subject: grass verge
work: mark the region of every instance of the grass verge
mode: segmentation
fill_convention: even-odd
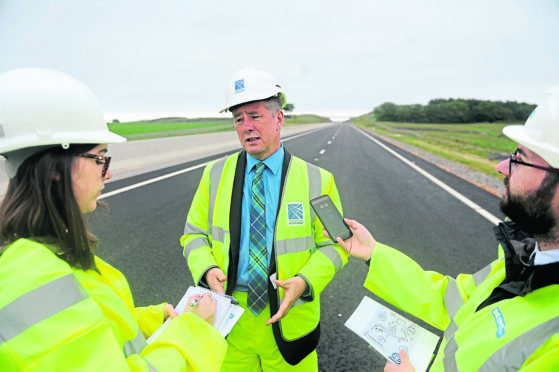
[[[516,149],[516,143],[502,134],[502,128],[510,123],[443,124],[426,124],[377,122],[372,118],[367,116],[354,119],[353,123],[383,135],[432,153],[455,162],[462,164],[471,169],[495,177],[495,166],[497,162],[503,159]]]
[[[191,135],[224,131],[234,131],[234,126],[231,118],[202,118],[198,119],[176,118],[163,118],[161,119],[116,123],[108,123],[109,129],[114,132],[125,137],[129,140],[137,140],[177,136]],[[295,115],[286,117],[285,125],[298,125],[325,122],[329,122],[329,119],[315,115]]]

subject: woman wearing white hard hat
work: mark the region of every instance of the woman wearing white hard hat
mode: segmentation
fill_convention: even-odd
[[[226,348],[226,342],[211,324],[215,315],[215,301],[209,296],[203,297],[197,306],[189,308],[178,317],[172,305],[165,304],[135,309],[127,279],[117,270],[93,254],[98,241],[88,230],[83,215],[94,210],[105,181],[111,178],[107,143],[122,142],[126,140],[108,130],[98,103],[88,88],[68,75],[48,69],[26,68],[0,74],[0,153],[6,160],[6,169],[10,179],[4,199],[0,206],[0,370],[38,370],[42,371],[91,370],[219,370]],[[174,318],[158,337],[148,346],[145,340],[169,317]]]

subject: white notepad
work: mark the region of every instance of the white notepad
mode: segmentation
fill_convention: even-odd
[[[410,360],[416,371],[425,371],[431,359],[440,336],[438,336],[402,316],[370,298],[365,296],[354,312],[344,325],[365,340],[376,350],[387,359],[399,365],[399,351],[404,349],[408,352]]]
[[[188,299],[192,296],[199,294],[210,293],[217,302],[216,317],[214,324],[214,326],[220,333],[223,337],[227,336],[233,327],[240,318],[244,311],[242,307],[238,306],[238,302],[233,297],[217,293],[203,287],[197,286],[196,287],[190,286],[185,293],[175,308],[175,309],[180,315],[188,305]],[[148,339],[147,342],[150,343],[158,336],[171,320],[169,317]]]

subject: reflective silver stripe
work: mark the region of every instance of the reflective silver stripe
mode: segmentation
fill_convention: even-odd
[[[301,237],[283,240],[276,242],[276,255],[278,256],[286,254],[302,252],[306,250],[310,250],[314,244],[314,238],[306,236],[308,237]]]
[[[316,246],[319,248],[332,245],[334,243],[330,240],[326,240],[324,241],[318,242],[317,241]]]
[[[298,238],[289,239],[278,241],[276,243],[276,252],[277,256],[285,255],[286,254],[297,253],[312,249],[314,245],[314,237],[300,237]],[[333,246],[330,245],[322,247],[318,249],[327,256],[332,262],[335,267],[336,273],[342,266],[342,260],[338,252]]]
[[[458,349],[457,344],[454,338],[452,338],[448,344],[446,346],[444,352],[444,360],[443,358],[444,372],[449,371],[453,372],[454,371],[458,371],[457,363],[455,357],[457,349]],[[500,370],[502,369],[497,369]]]
[[[316,166],[307,162],[308,175],[309,185],[309,201],[321,195],[321,176],[320,169]],[[314,210],[309,206],[310,213],[311,217],[311,221],[314,225],[314,223],[316,216]]]
[[[464,302],[461,296],[455,279],[450,277],[447,277],[449,280],[445,294],[444,301],[448,314],[451,319],[456,315],[461,306],[463,306]]]
[[[559,327],[559,318],[554,318],[524,333],[505,345],[494,353],[485,362],[477,371],[485,371],[489,372],[501,370],[514,371],[519,370],[528,358],[542,345],[551,337],[556,334]],[[456,341],[453,337],[450,342],[446,345],[444,352],[444,358],[443,362],[445,371],[458,371],[456,356],[458,348]]]
[[[453,319],[451,319],[451,322],[449,326],[444,333],[444,339],[448,341],[452,336],[453,338],[454,333],[457,331],[458,327]]]
[[[214,208],[221,177],[223,172],[224,167],[227,157],[223,157],[216,162],[212,168],[210,172],[210,183],[208,213],[208,231],[212,231],[212,225]]]
[[[480,367],[479,371],[518,370],[533,353],[554,334],[558,333],[559,325],[559,318],[556,317],[524,333],[505,345],[497,351]]]
[[[325,254],[332,262],[335,268],[336,272],[341,269],[342,265],[342,260],[338,251],[332,246],[327,246],[319,249],[319,251]]]
[[[225,237],[228,233],[229,232],[220,227],[213,226],[212,229],[212,240],[215,241],[224,242],[225,238]]]
[[[198,237],[189,242],[186,246],[183,253],[185,257],[188,261],[188,257],[192,251],[198,248],[206,246],[209,246],[209,242],[207,238],[205,237]]]
[[[89,297],[89,295],[74,276],[73,274],[68,274],[44,285],[24,294],[10,303],[0,310],[0,344],[13,338],[38,323],[60,312]]]
[[[140,353],[143,349],[143,348],[147,346],[147,343],[143,335],[139,329],[138,332],[135,338],[131,340],[124,343],[123,348],[124,353],[126,358],[134,354],[140,354]]]
[[[123,351],[126,358],[130,357],[132,355],[138,355],[146,362],[149,371],[157,372],[158,370],[149,363],[145,358],[140,355],[141,351],[147,346],[147,343],[141,331],[142,330],[138,330],[136,337],[132,340],[125,342],[123,346]]]
[[[208,235],[207,231],[204,230],[199,227],[194,225],[187,222],[186,221],[184,231],[184,235],[195,234],[199,234]]]
[[[321,195],[321,175],[320,168],[312,164],[307,163],[308,172],[309,186],[309,195],[311,199],[317,197]]]
[[[473,275],[473,279],[476,286],[476,287],[480,285],[489,275],[491,272],[491,263],[485,267],[474,274]]]

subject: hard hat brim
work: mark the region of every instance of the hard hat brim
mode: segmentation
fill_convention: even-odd
[[[539,155],[554,168],[559,168],[559,149],[556,147],[534,138],[532,132],[531,134],[525,125],[511,125],[503,128],[503,132],[506,136]]]
[[[282,109],[284,108],[287,103],[285,94],[283,92],[279,92],[275,95],[269,96],[257,97],[255,100],[253,96],[251,97],[250,101],[243,97],[239,98],[239,99],[232,102],[226,107],[218,112],[222,113],[227,112],[233,107],[254,102],[266,100],[276,96],[279,98],[281,105]]]

